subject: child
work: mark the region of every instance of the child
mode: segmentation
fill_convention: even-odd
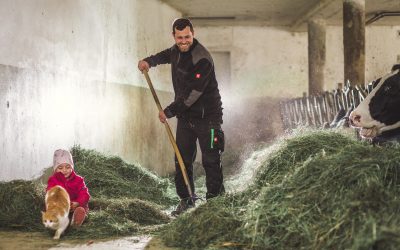
[[[74,170],[74,165],[73,161],[72,156],[68,150],[59,149],[54,152],[53,163],[53,175],[49,177],[48,184],[46,190],[47,191],[54,186],[57,185],[61,186],[66,189],[70,197],[71,208],[70,210],[72,214],[71,226],[78,227],[82,224],[86,217],[88,210],[88,202],[90,198],[90,195],[84,181],[84,178],[76,174]]]

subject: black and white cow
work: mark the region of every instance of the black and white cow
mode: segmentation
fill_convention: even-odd
[[[392,72],[381,78],[375,81],[376,86],[358,106],[354,109],[350,115],[350,123],[353,127],[360,128],[360,135],[365,138],[369,138],[378,141],[376,142],[395,139],[400,141],[400,68],[398,64],[392,67]]]

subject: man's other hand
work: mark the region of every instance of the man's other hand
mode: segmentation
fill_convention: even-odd
[[[166,115],[165,115],[164,111],[160,111],[159,114],[159,120],[163,123],[165,123],[167,119]]]

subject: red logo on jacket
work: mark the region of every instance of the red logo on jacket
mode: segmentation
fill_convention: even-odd
[[[195,77],[198,79],[201,77],[201,74],[197,73]]]

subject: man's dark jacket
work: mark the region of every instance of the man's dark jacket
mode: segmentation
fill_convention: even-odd
[[[171,64],[171,68],[172,78],[175,95],[174,102],[164,109],[165,115],[169,118],[176,116],[179,118],[196,119],[205,119],[210,121],[222,123],[222,104],[214,69],[214,64],[211,56],[207,49],[194,39],[193,43],[188,52],[180,52],[178,47],[175,45],[163,51],[144,59],[152,67],[161,64]]]

